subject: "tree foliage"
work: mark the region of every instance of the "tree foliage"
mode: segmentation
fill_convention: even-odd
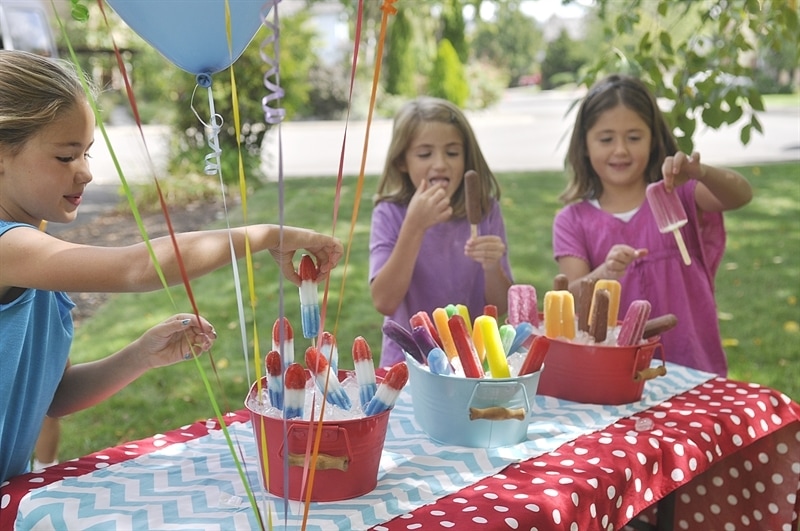
[[[405,9],[399,9],[390,24],[387,38],[386,47],[387,52],[384,58],[384,83],[385,89],[388,94],[413,97],[416,92],[416,74],[417,70],[412,43],[414,36],[409,15]]]
[[[541,31],[537,26],[535,21],[519,12],[519,1],[500,3],[495,13],[495,19],[491,21],[478,21],[476,30],[472,43],[472,54],[477,60],[493,64],[507,70],[510,85],[517,85],[521,77],[532,73],[537,69],[536,62],[536,54],[541,49],[544,39]]]
[[[792,53],[797,66],[798,34],[798,14],[796,2],[787,0],[597,0],[599,17],[604,21],[605,37],[604,49],[598,50],[597,59],[586,69],[582,81],[588,85],[607,73],[622,72],[638,76],[650,85],[656,96],[671,101],[671,107],[666,113],[669,121],[674,128],[680,148],[689,153],[693,147],[693,136],[700,122],[714,129],[731,124],[740,124],[740,141],[747,145],[753,132],[763,130],[756,113],[764,110],[762,95],[752,81],[756,77],[759,54]]]
[[[438,52],[429,83],[429,95],[445,99],[463,108],[469,96],[469,86],[467,85],[465,71],[452,44],[446,38],[439,43]]]

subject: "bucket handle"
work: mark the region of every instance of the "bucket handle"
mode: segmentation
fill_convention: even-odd
[[[481,408],[469,407],[469,417],[470,421],[482,419],[487,420],[513,420],[524,421],[530,409],[526,388],[519,382],[497,381],[491,381],[491,379],[478,381],[470,397],[469,404],[472,404],[475,399],[475,394],[481,386],[507,386],[510,384],[520,389],[523,394],[526,408],[508,408],[500,406],[493,406],[485,408]]]
[[[645,349],[641,348],[637,349],[636,357],[636,361],[634,364],[634,370],[633,381],[636,382],[651,380],[657,377],[667,375],[667,370],[665,364],[665,359],[662,345],[659,341],[652,349],[657,349],[660,354],[662,365],[655,367],[649,367],[636,372],[635,368],[638,364],[639,355]]]
[[[336,456],[320,453],[317,454],[315,469],[320,470],[336,469],[346,471],[348,468],[353,454],[347,430],[339,426],[326,426],[322,425],[322,431],[337,431],[339,436],[343,437],[346,449],[346,455]],[[289,466],[304,467],[306,462],[306,455],[293,453],[288,453],[288,462]],[[287,440],[292,431],[302,429],[306,435],[309,433],[308,424],[293,424],[288,427],[287,434]],[[286,447],[282,445],[278,455],[283,455]]]

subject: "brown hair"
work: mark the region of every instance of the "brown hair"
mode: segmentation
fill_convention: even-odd
[[[0,147],[7,148],[13,153],[19,152],[27,141],[86,96],[78,73],[70,62],[46,58],[29,52],[8,50],[0,52]],[[91,85],[86,85],[92,90]]]
[[[677,152],[678,147],[673,135],[652,93],[642,81],[633,77],[617,74],[613,74],[595,83],[583,100],[579,108],[566,157],[566,164],[570,179],[567,187],[559,197],[565,204],[585,199],[596,199],[602,194],[602,183],[590,163],[586,141],[587,132],[595,125],[601,114],[618,106],[622,105],[638,114],[648,126],[651,132],[650,156],[644,177],[648,183],[657,181],[661,179],[660,167],[666,157]]]
[[[463,113],[457,106],[446,100],[432,97],[421,97],[408,102],[399,110],[394,119],[392,136],[383,171],[374,200],[374,204],[385,201],[403,204],[409,203],[416,189],[408,173],[400,170],[398,165],[403,159],[408,148],[422,124],[438,122],[454,125],[461,134],[464,144],[464,171],[474,170],[479,174],[481,186],[481,210],[483,215],[487,214],[491,207],[491,199],[499,200],[500,194],[499,183],[486,162],[470,125]],[[466,216],[464,185],[463,181],[451,198],[454,219]]]

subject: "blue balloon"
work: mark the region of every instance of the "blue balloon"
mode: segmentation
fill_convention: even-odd
[[[231,24],[231,40],[230,47],[226,30],[225,0],[169,0],[156,2],[152,0],[107,0],[109,4],[128,26],[179,68],[196,75],[204,74],[210,75],[226,68],[238,59],[252,40],[262,23],[261,10],[265,8],[264,16],[268,13],[271,5],[263,0],[228,0]]]

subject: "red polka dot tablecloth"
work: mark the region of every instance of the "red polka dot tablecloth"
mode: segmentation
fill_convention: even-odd
[[[797,528],[800,486],[800,406],[781,393],[757,385],[715,379],[635,416],[623,419],[604,430],[578,438],[543,456],[509,466],[501,472],[431,504],[372,528],[376,531],[406,531],[422,529],[597,530],[623,529],[632,520],[655,524],[657,517],[656,502],[673,492],[675,514],[662,516],[674,520],[674,529],[722,530],[755,529],[793,531]]]

